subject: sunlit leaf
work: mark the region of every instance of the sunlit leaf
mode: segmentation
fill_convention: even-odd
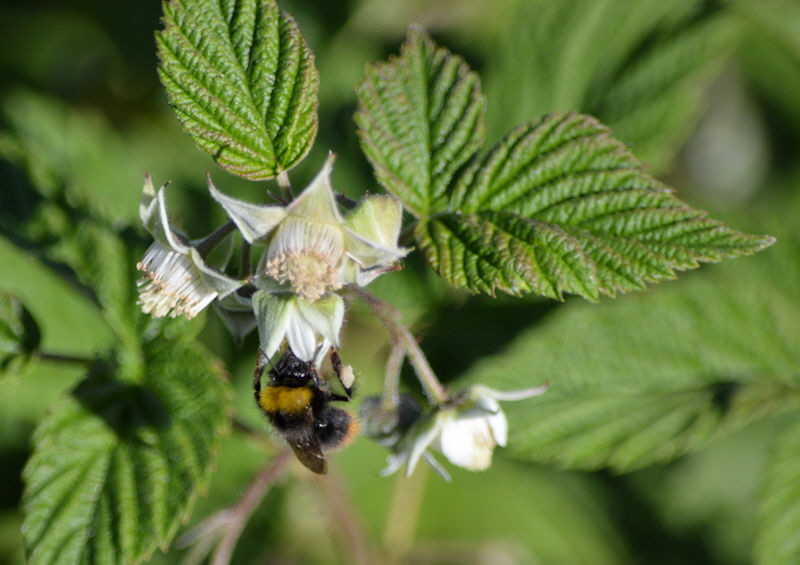
[[[164,30],[156,34],[161,65],[159,71],[170,101],[179,119],[196,144],[230,172],[255,180],[272,178],[296,165],[310,149],[317,131],[317,103],[318,77],[313,55],[291,16],[280,11],[274,0],[247,0],[235,3],[194,0],[171,0],[164,3]]]
[[[146,351],[146,374],[140,383],[121,381],[113,371],[100,369],[80,384],[69,397],[58,403],[34,433],[34,451],[25,468],[24,522],[23,531],[30,564],[94,563],[103,564],[141,562],[156,548],[167,546],[198,495],[207,485],[221,437],[226,432],[230,395],[211,357],[198,347],[164,340]]]
[[[475,292],[500,289],[515,293],[530,291],[556,297],[568,291],[595,300],[600,293],[610,295],[643,288],[647,282],[673,278],[678,270],[694,269],[701,263],[752,253],[772,244],[773,238],[743,234],[680,201],[669,188],[647,174],[632,154],[592,117],[573,113],[553,114],[514,129],[482,158],[472,163],[456,181],[450,207],[463,214],[449,230],[417,232],[423,250],[434,268],[451,283]],[[507,234],[467,219],[489,212],[500,213],[515,215],[514,228]],[[449,222],[447,215],[434,217],[431,226],[440,227]],[[544,253],[561,260],[541,260]],[[452,228],[462,234],[454,238]],[[559,233],[558,238],[542,236]],[[500,278],[493,286],[492,277]]]
[[[359,107],[356,117],[362,148],[369,159],[381,184],[400,199],[408,210],[418,216],[429,214],[446,203],[446,192],[454,174],[483,144],[483,101],[478,77],[461,58],[434,44],[422,30],[412,27],[398,57],[369,68],[363,81],[357,88]]]

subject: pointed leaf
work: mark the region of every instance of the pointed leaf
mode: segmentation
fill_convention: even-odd
[[[471,214],[487,212],[512,212],[528,219],[550,224],[571,238],[574,247],[581,250],[582,271],[594,274],[584,277],[580,286],[560,284],[549,295],[560,296],[561,292],[574,292],[593,299],[599,292],[611,295],[645,287],[645,283],[675,277],[675,271],[695,268],[701,263],[753,253],[771,244],[774,238],[743,234],[707,217],[705,212],[691,208],[673,195],[670,189],[644,172],[641,165],[623,144],[613,138],[607,128],[590,116],[569,113],[550,115],[515,129],[482,158],[471,165],[457,181],[452,198],[452,207]],[[450,280],[473,291],[486,290],[474,278],[443,273],[441,261],[429,252],[435,247],[428,241],[423,244],[433,265]],[[476,247],[468,251],[456,246],[455,251],[465,254],[465,263],[475,262]],[[500,250],[482,249],[483,253],[495,252],[510,253],[520,259],[516,250],[510,247]],[[439,249],[449,243],[437,242]]]
[[[147,373],[141,385],[117,380],[114,374],[99,372],[84,380],[69,397],[56,405],[34,434],[34,451],[23,473],[26,485],[24,496],[25,519],[23,529],[29,564],[83,563],[137,563],[170,542],[195,499],[208,482],[219,442],[227,427],[230,394],[208,354],[199,348],[176,342],[160,342],[147,352]]]
[[[424,216],[446,204],[445,194],[455,172],[474,155],[484,141],[483,102],[478,77],[462,59],[435,45],[421,29],[412,27],[398,57],[369,68],[357,91],[359,107],[356,116],[362,148],[372,164],[377,178],[386,189],[399,198],[407,209],[417,216]]]
[[[199,0],[172,0],[164,3],[164,30],[156,34],[161,65],[159,73],[173,107],[184,128],[199,146],[230,172],[254,180],[272,178],[296,165],[310,149],[317,130],[317,101],[318,77],[312,54],[292,18],[279,10],[276,3],[270,0],[246,0],[239,2],[206,2]]]
[[[790,426],[776,441],[767,463],[759,517],[759,535],[756,546],[757,563],[761,565],[790,565],[800,561],[800,538],[797,534],[800,529],[800,465],[800,423],[795,419]]]

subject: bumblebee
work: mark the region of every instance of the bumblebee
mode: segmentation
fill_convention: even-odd
[[[285,439],[301,463],[315,473],[325,474],[327,470],[325,452],[345,444],[358,432],[357,421],[346,411],[330,404],[334,401],[349,401],[352,395],[352,373],[348,367],[343,367],[336,351],[331,350],[331,362],[335,373],[344,388],[345,395],[333,393],[311,362],[302,361],[288,349],[275,364],[260,352],[255,370],[253,383],[256,401],[273,426]],[[262,376],[268,362],[271,366],[266,386],[262,388]]]

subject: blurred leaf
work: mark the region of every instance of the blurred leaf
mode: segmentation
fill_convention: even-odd
[[[483,100],[478,77],[461,58],[434,44],[424,31],[411,26],[400,56],[368,68],[364,80],[357,88],[359,107],[356,116],[362,148],[372,164],[379,182],[390,192],[399,198],[408,210],[418,217],[427,215],[446,206],[446,193],[454,175],[478,150],[484,141]]]
[[[0,104],[1,115],[10,128],[8,143],[0,147],[0,156],[10,160],[27,174],[33,187],[44,196],[52,196],[66,187],[70,192],[89,204],[94,214],[116,221],[120,219],[137,219],[139,193],[136,188],[141,178],[141,169],[131,158],[132,149],[99,113],[68,106],[61,100],[19,88],[5,96]],[[136,179],[136,183],[126,189],[126,179]],[[26,196],[9,190],[18,200]],[[32,205],[29,200],[23,204]]]
[[[796,535],[800,528],[800,442],[800,423],[796,418],[789,427],[776,441],[767,464],[759,516],[759,538],[756,545],[756,562],[760,565],[790,565],[800,561],[800,538]]]
[[[703,90],[720,70],[735,41],[733,22],[719,9],[709,9],[704,3],[694,0],[678,0],[666,3],[655,0],[571,0],[558,2],[538,1],[522,2],[498,37],[497,52],[487,67],[486,92],[499,118],[490,120],[496,131],[547,112],[576,110],[596,116],[611,127],[617,137],[630,145],[639,157],[658,171],[665,169],[691,131],[704,107]]]
[[[34,434],[34,452],[25,469],[25,521],[23,530],[30,563],[136,563],[148,557],[156,547],[168,545],[199,493],[206,488],[220,441],[228,426],[229,391],[211,357],[201,348],[175,342],[154,342],[147,351],[147,370],[140,385],[116,380],[114,374],[96,374],[83,381],[70,396],[58,403]]]
[[[697,449],[715,437],[757,419],[800,405],[797,384],[800,380],[800,305],[796,282],[800,269],[797,263],[799,245],[783,238],[781,247],[760,257],[714,269],[647,295],[638,295],[588,308],[575,304],[558,310],[541,325],[521,335],[504,353],[484,360],[468,372],[468,380],[511,390],[551,380],[552,389],[538,399],[507,405],[511,431],[509,445],[514,454],[523,458],[575,468],[592,469],[608,466],[620,471],[665,461]]]
[[[5,293],[0,293],[0,376],[19,372],[31,355],[38,349],[41,337],[38,325],[32,315],[16,296]]]
[[[451,283],[474,292],[494,292],[496,288],[514,294],[532,291],[558,299],[567,291],[590,299],[643,288],[646,283],[675,277],[675,271],[695,268],[701,263],[752,253],[772,244],[772,237],[742,234],[684,204],[671,193],[670,189],[644,172],[641,163],[594,118],[574,113],[554,114],[516,128],[482,158],[473,162],[455,182],[449,208],[418,226],[415,234],[432,267]]]
[[[746,0],[732,0],[733,7],[747,18],[751,24],[764,29],[772,39],[776,40],[790,50],[799,61],[800,59],[800,5],[791,0],[763,0],[759,2],[754,2]]]
[[[252,180],[272,178],[296,165],[310,149],[317,130],[317,102],[318,78],[313,56],[291,16],[281,11],[273,0],[247,0],[236,3],[221,3],[198,0],[172,0],[163,3],[165,29],[156,34],[161,65],[159,72],[172,106],[183,126],[198,146],[215,159],[219,165],[233,173]]]

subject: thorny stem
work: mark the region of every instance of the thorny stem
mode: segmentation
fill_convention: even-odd
[[[230,233],[236,228],[235,224],[233,220],[229,220],[204,239],[194,247],[204,260],[212,250]]]
[[[391,334],[393,342],[402,345],[429,400],[437,406],[445,403],[449,398],[447,391],[436,376],[419,344],[401,320],[401,313],[391,305],[360,288],[352,287],[349,291],[366,303],[373,313],[383,324]]]
[[[264,467],[248,486],[244,494],[234,507],[224,510],[226,520],[225,531],[215,549],[211,561],[212,565],[228,565],[231,561],[232,556],[239,538],[249,519],[277,479],[290,458],[290,451],[287,449],[282,451]]]

